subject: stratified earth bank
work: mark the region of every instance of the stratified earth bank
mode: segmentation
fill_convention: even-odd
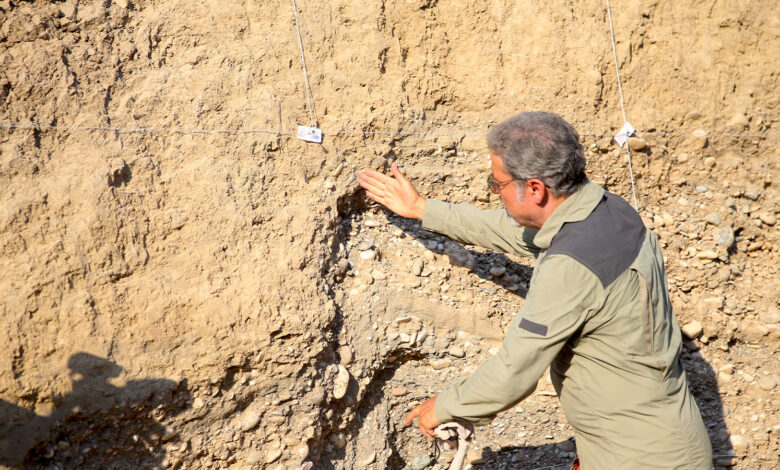
[[[404,0],[397,2],[297,1],[312,106],[309,110],[293,5],[287,1],[1,0],[0,13],[0,466],[11,468],[327,468],[445,468],[452,455],[400,423],[406,412],[485,360],[500,342],[503,329],[523,304],[533,265],[527,260],[458,245],[369,203],[356,183],[360,170],[397,162],[426,196],[496,208],[501,204],[483,183],[489,165],[483,136],[490,126],[522,110],[544,110],[561,114],[581,132],[592,180],[633,201],[627,155],[611,138],[624,124],[605,2]],[[716,467],[775,470],[779,464],[780,239],[778,235],[780,18],[776,0],[687,1],[613,1],[612,15],[626,117],[638,131],[630,143],[639,212],[664,245],[672,300],[686,338],[683,360],[712,439]],[[548,380],[543,376],[534,395],[478,431],[468,462],[488,468],[566,468],[577,450]],[[295,139],[296,126],[313,122],[325,133],[321,145]]]

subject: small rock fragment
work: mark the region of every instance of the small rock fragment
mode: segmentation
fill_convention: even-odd
[[[734,245],[735,239],[734,233],[732,228],[727,226],[717,231],[717,243],[721,246],[728,248]]]
[[[696,254],[697,258],[702,259],[716,260],[719,257],[718,253],[712,250],[704,250],[702,251],[701,251]]]
[[[364,238],[358,243],[357,248],[358,250],[362,251],[366,251],[371,249],[374,245],[374,239],[372,238]]]
[[[748,449],[749,445],[747,440],[744,436],[740,435],[731,435],[731,444],[733,449],[736,454],[743,454]]]
[[[770,226],[774,226],[777,222],[777,219],[774,213],[766,212],[763,212],[759,213],[759,219],[765,224]]]
[[[425,265],[424,260],[420,258],[419,258],[414,261],[414,263],[412,267],[412,273],[416,276],[421,276]]]
[[[343,365],[347,365],[351,363],[353,358],[352,351],[350,347],[346,345],[339,347],[338,352],[340,359],[340,363]]]
[[[241,431],[248,431],[252,429],[259,423],[260,417],[260,412],[254,409],[250,409],[245,411],[241,419],[239,424]]]
[[[630,150],[635,151],[640,151],[644,150],[648,148],[648,144],[641,138],[635,136],[628,138],[628,143]]]
[[[447,351],[448,354],[454,357],[458,358],[462,358],[466,356],[464,349],[456,346],[451,346]]]
[[[272,463],[281,457],[282,453],[282,448],[279,446],[275,446],[277,447],[273,447],[267,451],[265,455],[265,459],[266,463]]]
[[[504,275],[506,272],[506,268],[503,266],[497,265],[499,266],[495,266],[491,267],[489,271],[492,276],[497,277]]]
[[[428,455],[420,455],[413,460],[408,467],[412,470],[423,470],[431,464],[431,457]]]
[[[256,464],[260,462],[263,458],[263,455],[261,451],[256,450],[249,453],[246,458],[246,462],[250,464]]]
[[[338,432],[336,433],[331,435],[330,439],[334,446],[338,449],[340,449],[346,446],[347,441],[346,439],[346,435],[342,432]]]
[[[447,358],[442,358],[444,359],[437,359],[430,361],[430,364],[434,369],[439,370],[449,367],[452,365],[452,360],[451,360]]]
[[[741,325],[741,330],[747,341],[752,342],[758,342],[765,336],[769,333],[769,329],[764,325],[754,320],[745,320]]]
[[[682,331],[688,338],[692,339],[696,339],[702,334],[703,328],[700,322],[696,321],[693,321],[688,323],[682,327]]]
[[[347,369],[342,365],[338,365],[338,371],[334,380],[334,388],[333,392],[334,398],[339,399],[343,398],[346,394],[348,387],[350,379],[350,375]]]
[[[726,124],[728,127],[732,127],[742,129],[749,127],[749,122],[746,116],[742,113],[738,113],[732,117]]]
[[[376,256],[376,252],[372,250],[366,250],[368,251],[363,251],[360,253],[360,257],[364,260],[371,260],[375,258]]]
[[[710,213],[705,217],[705,221],[710,224],[715,225],[715,226],[720,225],[721,221],[721,220],[720,216],[716,213]]]
[[[755,186],[751,184],[747,184],[744,191],[744,196],[749,199],[755,201],[759,199],[760,195],[760,190]]]
[[[764,390],[766,391],[770,391],[774,389],[777,385],[776,381],[774,378],[770,377],[762,377],[758,382],[759,387]]]
[[[387,274],[381,271],[374,269],[376,270],[372,270],[371,275],[372,278],[377,281],[386,280],[387,278]]]
[[[370,452],[367,456],[359,460],[359,464],[360,468],[364,468],[374,463],[376,459],[376,452]]]

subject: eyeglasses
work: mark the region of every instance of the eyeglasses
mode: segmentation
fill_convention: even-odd
[[[500,182],[496,181],[491,173],[487,177],[487,184],[489,188],[492,193],[496,194],[500,193],[501,189],[505,186],[515,180],[511,179],[504,182]]]

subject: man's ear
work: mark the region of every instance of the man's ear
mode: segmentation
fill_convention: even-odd
[[[547,192],[547,188],[541,180],[534,178],[528,180],[527,185],[527,195],[532,198],[534,203],[540,205],[544,203],[548,196]]]

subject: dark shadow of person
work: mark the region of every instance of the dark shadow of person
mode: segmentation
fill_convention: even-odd
[[[166,419],[179,413],[187,406],[189,395],[185,380],[180,383],[166,379],[130,380],[122,388],[111,384],[108,380],[120,376],[123,368],[110,360],[87,353],[76,353],[69,359],[68,364],[73,385],[71,393],[54,398],[54,411],[48,416],[41,416],[28,409],[0,399],[0,465],[21,468],[103,468],[136,468],[160,466],[165,456],[164,441],[174,440],[177,436],[162,424]]]
[[[734,451],[725,419],[728,410],[724,408],[720,395],[718,383],[717,374],[700,353],[694,343],[688,341],[682,349],[681,360],[688,376],[689,386],[698,406],[709,435],[712,446],[714,465],[728,467],[734,465]]]

